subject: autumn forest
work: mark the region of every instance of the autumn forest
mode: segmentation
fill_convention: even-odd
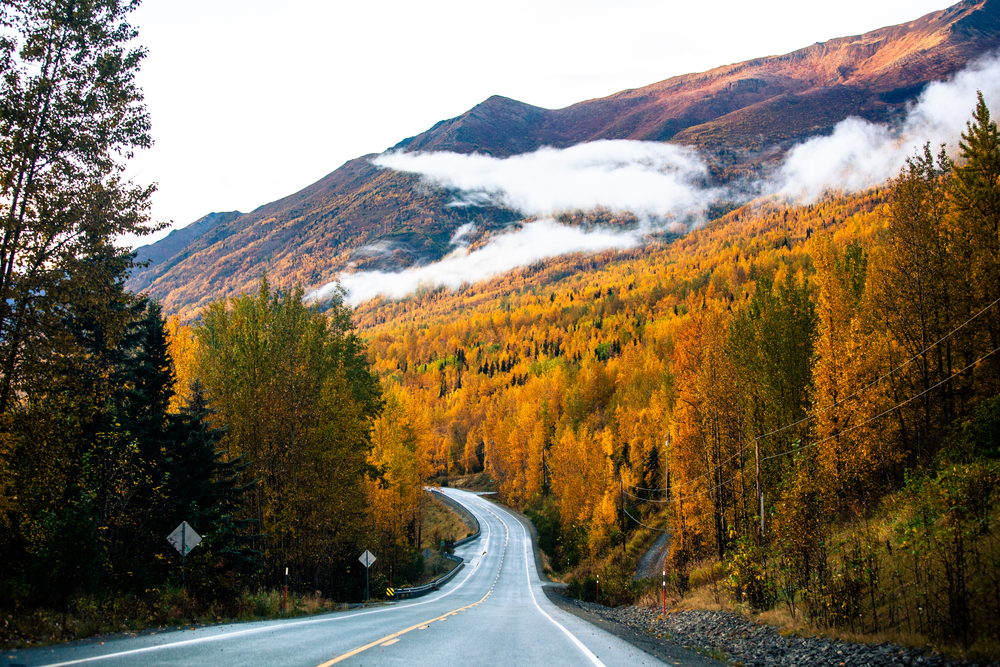
[[[413,548],[419,484],[485,472],[504,503],[527,512],[539,528],[550,567],[592,596],[595,575],[603,574],[602,602],[621,603],[634,599],[643,586],[631,580],[637,556],[661,530],[672,534],[668,574],[678,596],[708,570],[719,594],[758,610],[785,604],[820,625],[870,633],[893,628],[967,646],[996,635],[1000,563],[994,515],[1000,489],[1000,260],[1000,137],[982,99],[953,158],[925,147],[886,187],[851,196],[832,194],[806,207],[758,200],[672,242],[638,251],[562,258],[456,291],[428,290],[400,302],[371,301],[349,314],[336,302],[329,320],[346,329],[352,316],[382,390],[381,410],[372,413],[367,465],[382,472],[364,485],[368,530],[383,551]],[[291,420],[279,409],[253,426],[245,423],[260,402],[285,407],[296,373],[277,349],[267,354],[275,391],[236,408],[236,387],[252,385],[224,374],[261,371],[259,365],[227,356],[249,348],[243,343],[219,343],[221,321],[284,340],[250,309],[263,307],[269,296],[264,282],[259,295],[215,305],[193,326],[171,320],[171,348],[181,388],[201,381],[216,398],[227,450],[263,465],[247,428],[271,428],[270,452],[284,449],[280,479],[290,480],[296,459]],[[272,525],[258,507],[267,535],[295,534],[294,523]],[[269,313],[285,312],[289,303],[273,295]],[[276,504],[283,494],[277,489],[263,496]],[[304,495],[301,513],[316,496]]]
[[[340,291],[325,303],[306,305],[302,286],[275,285],[265,272],[254,290],[178,314],[124,286],[137,267],[132,254],[111,242],[118,233],[150,233],[148,190],[122,179],[121,155],[150,144],[149,121],[134,76],[142,57],[121,3],[99,0],[83,11],[21,7],[9,21],[26,35],[25,46],[0,36],[0,48],[32,65],[9,70],[0,95],[21,105],[16,114],[0,107],[3,125],[0,269],[0,607],[3,641],[18,641],[60,617],[102,614],[165,623],[197,613],[222,618],[251,613],[288,578],[292,592],[344,603],[362,599],[365,573],[356,558],[365,548],[379,555],[373,589],[416,582],[423,575],[424,487],[476,481],[534,522],[549,574],[568,583],[571,595],[611,605],[634,603],[660,583],[634,578],[637,560],[662,534],[668,537],[667,579],[675,602],[701,586],[718,602],[754,612],[782,609],[816,627],[872,636],[887,632],[994,656],[1000,635],[1000,134],[981,95],[956,149],[927,145],[888,183],[858,194],[831,192],[807,205],[770,196],[742,205],[690,231],[633,250],[563,256],[453,291],[430,287],[402,300],[375,299],[352,309]],[[180,568],[166,534],[185,520],[205,539]],[[106,627],[58,628],[51,637],[67,638]]]

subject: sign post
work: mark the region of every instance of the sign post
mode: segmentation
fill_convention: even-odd
[[[190,525],[185,520],[165,539],[182,555],[182,590],[186,584],[186,555],[201,542],[202,539]]]
[[[369,598],[369,567],[375,562],[376,558],[370,551],[366,550],[359,558],[360,562],[366,567],[366,602]]]

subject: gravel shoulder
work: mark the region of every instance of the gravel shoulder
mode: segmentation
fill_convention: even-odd
[[[755,623],[735,613],[719,611],[670,611],[664,616],[657,610],[633,607],[611,608],[567,598],[547,585],[544,590],[551,601],[562,609],[594,624],[645,651],[672,664],[703,666],[724,664],[703,656],[710,655],[730,664],[751,667],[815,666],[820,667],[894,667],[898,666],[943,667],[960,667],[977,663],[948,660],[925,651],[888,644],[860,644],[820,637],[781,636],[775,627]],[[1000,663],[992,663],[989,667],[1000,667]]]
[[[719,667],[724,664],[675,643],[666,638],[657,637],[654,633],[639,625],[623,622],[615,618],[614,609],[565,597],[557,588],[550,586],[542,587],[549,600],[562,609],[588,622],[669,664],[687,667]]]

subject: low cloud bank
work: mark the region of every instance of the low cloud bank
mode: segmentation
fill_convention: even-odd
[[[454,205],[497,204],[517,210],[527,215],[549,215],[555,212],[575,210],[592,210],[599,207],[615,211],[630,211],[640,216],[672,217],[696,214],[724,194],[720,189],[704,187],[709,169],[693,149],[669,144],[620,140],[588,142],[564,149],[542,148],[532,153],[500,159],[485,155],[442,152],[426,153],[386,153],[374,159],[375,165],[400,171],[420,174],[433,184],[462,191],[464,195]]]
[[[897,175],[907,160],[929,141],[935,153],[942,142],[954,153],[980,89],[988,103],[1000,104],[1000,60],[993,57],[977,62],[948,81],[929,84],[899,124],[890,127],[851,117],[838,124],[830,136],[816,137],[792,148],[779,168],[767,180],[741,184],[738,190],[707,186],[708,166],[693,149],[667,144],[631,141],[595,141],[563,149],[543,148],[532,153],[501,159],[479,154],[387,152],[373,160],[377,166],[421,175],[428,183],[460,192],[452,206],[501,205],[541,219],[499,236],[477,250],[468,252],[466,238],[473,228],[468,224],[457,230],[451,241],[456,250],[439,262],[394,273],[378,271],[343,273],[339,279],[351,304],[359,304],[380,294],[391,299],[403,298],[422,286],[458,288],[548,258],[575,252],[591,252],[642,245],[650,231],[676,228],[680,221],[699,221],[713,201],[745,202],[759,195],[776,194],[807,204],[832,189],[854,192],[876,186]],[[599,208],[637,214],[640,228],[629,231],[602,229],[585,230],[559,224],[547,217],[562,211],[587,211]],[[308,299],[322,300],[336,290],[336,281],[309,294]]]
[[[346,301],[353,306],[380,295],[390,299],[400,299],[422,287],[443,286],[454,289],[542,260],[573,252],[597,252],[613,248],[624,249],[638,245],[640,239],[633,233],[602,230],[587,232],[578,228],[561,225],[549,218],[525,224],[518,230],[498,236],[482,247],[471,252],[463,245],[438,262],[397,272],[370,271],[342,274],[338,283],[346,290]],[[308,300],[321,301],[330,296],[337,288],[338,282],[333,282],[307,296]]]
[[[995,56],[977,62],[948,81],[930,83],[909,110],[903,123],[896,127],[880,125],[856,118],[849,118],[837,125],[830,136],[812,138],[791,149],[772,183],[766,185],[762,191],[782,194],[794,201],[813,202],[831,188],[855,192],[876,186],[899,174],[906,161],[929,142],[935,155],[941,143],[947,145],[949,151],[954,151],[977,100],[977,90],[982,91],[987,103],[1000,104],[1000,61]]]

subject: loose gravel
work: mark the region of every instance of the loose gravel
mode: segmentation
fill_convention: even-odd
[[[858,644],[826,638],[809,638],[780,635],[775,627],[754,623],[736,613],[716,611],[675,611],[663,616],[658,610],[634,607],[609,608],[596,604],[567,599],[568,603],[590,611],[605,619],[646,631],[673,645],[689,648],[732,664],[741,664],[745,667],[813,666],[822,667],[897,667],[901,665],[927,667],[957,667],[977,664],[969,661],[952,661],[921,650],[888,644]],[[994,663],[989,667],[1000,667],[1000,663]]]

